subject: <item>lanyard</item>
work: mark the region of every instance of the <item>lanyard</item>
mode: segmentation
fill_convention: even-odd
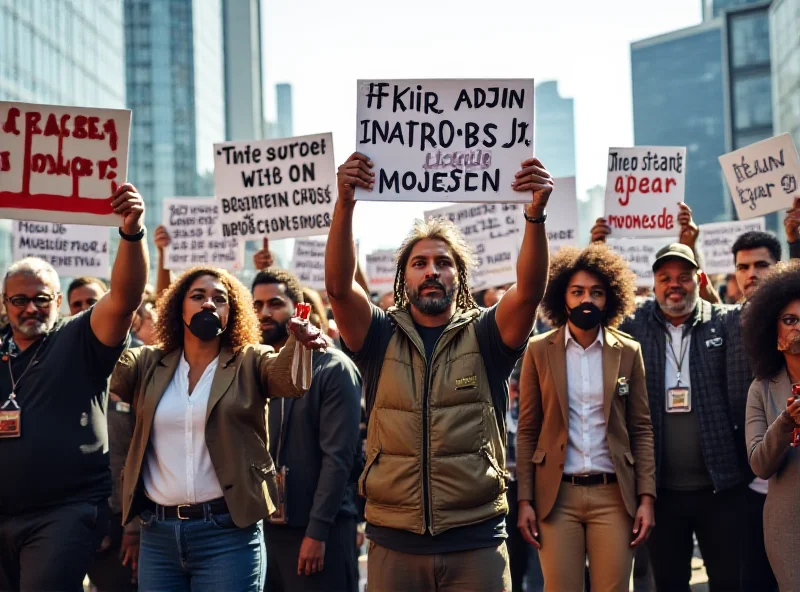
[[[669,348],[668,356],[670,353],[677,369],[676,377],[677,379],[677,386],[680,386],[682,372],[682,368],[690,342],[691,333],[692,329],[690,328],[686,333],[681,335],[680,358],[676,355],[673,345],[671,334],[667,328],[667,336]]]
[[[21,409],[16,401],[16,388],[19,383],[24,377],[37,360],[37,359],[47,338],[46,336],[39,344],[36,351],[31,359],[18,379],[15,380],[13,373],[11,356],[9,355],[3,356],[8,363],[8,367],[11,384],[11,392],[5,404],[0,409],[4,409],[12,404],[15,409]]]

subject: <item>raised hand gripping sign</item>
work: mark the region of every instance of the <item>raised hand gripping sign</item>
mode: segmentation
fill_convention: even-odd
[[[605,202],[605,216],[615,238],[638,237],[672,236],[677,234],[678,203],[684,202],[686,147],[675,147],[648,146],[629,148],[609,148]]]
[[[130,110],[119,110],[45,105],[0,101],[0,217],[23,220],[113,226],[119,225],[120,219],[111,208],[111,194],[126,180],[128,143],[131,117]]]
[[[372,192],[356,187],[356,199],[377,201],[530,202],[530,193],[513,191],[511,184],[522,163],[533,155],[534,81],[530,79],[471,80],[467,79],[422,79],[418,80],[358,80],[357,149],[375,163],[375,185]]]

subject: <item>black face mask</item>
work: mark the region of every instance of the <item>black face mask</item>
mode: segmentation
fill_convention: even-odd
[[[597,306],[590,302],[583,303],[572,309],[566,308],[569,312],[569,320],[577,327],[586,331],[593,329],[601,323],[604,313]]]
[[[192,334],[202,341],[209,341],[220,335],[224,330],[221,324],[221,320],[219,316],[209,310],[203,309],[193,315],[190,322],[187,326]]]

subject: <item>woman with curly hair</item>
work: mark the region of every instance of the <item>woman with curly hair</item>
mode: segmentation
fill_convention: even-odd
[[[127,527],[122,549],[126,559],[139,563],[139,590],[222,590],[262,592],[266,566],[262,523],[282,502],[269,449],[264,407],[269,397],[300,397],[303,393],[293,366],[295,343],[299,340],[307,349],[325,346],[317,331],[295,318],[289,325],[293,335],[277,355],[270,347],[260,345],[260,333],[249,290],[224,270],[200,267],[187,271],[163,293],[158,303],[157,345],[125,351],[112,378],[112,391],[129,404],[136,423],[122,474],[123,524],[141,517],[141,546]],[[310,372],[310,356],[304,356],[303,372]]]
[[[517,466],[519,485],[519,526],[526,541],[538,548],[546,589],[567,592],[584,590],[584,564],[588,553],[591,589],[611,591],[628,591],[634,548],[644,543],[654,525],[655,473],[654,445],[640,344],[614,328],[634,309],[635,278],[624,260],[604,245],[596,244],[585,249],[563,248],[552,259],[549,283],[541,305],[555,330],[530,340],[522,365],[517,443]]]
[[[757,477],[770,480],[764,511],[765,546],[768,558],[781,591],[800,590],[800,545],[797,534],[800,529],[800,515],[797,510],[798,490],[800,483],[800,453],[793,446],[793,431],[800,426],[800,400],[793,395],[793,387],[800,385],[800,262],[780,263],[761,283],[746,305],[742,315],[742,330],[744,342],[748,348],[755,377],[748,393],[745,434],[750,465]]]

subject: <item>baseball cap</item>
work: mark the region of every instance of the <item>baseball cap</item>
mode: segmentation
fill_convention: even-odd
[[[687,261],[695,268],[699,268],[698,264],[692,249],[687,246],[680,243],[672,243],[662,248],[657,252],[655,260],[652,266],[654,272],[666,261],[672,259],[679,259]]]

